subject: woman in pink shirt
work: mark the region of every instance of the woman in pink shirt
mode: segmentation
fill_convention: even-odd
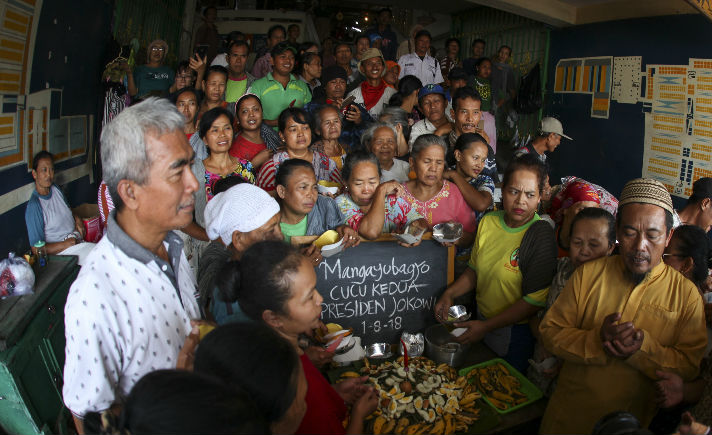
[[[410,165],[416,175],[416,179],[407,181],[404,185],[406,190],[403,198],[407,201],[426,219],[431,227],[440,223],[449,222],[459,222],[463,227],[463,236],[454,244],[459,247],[468,248],[472,245],[476,228],[476,215],[466,202],[457,186],[443,178],[443,173],[445,169],[447,145],[444,139],[435,135],[427,134],[421,136],[414,142],[410,159]]]

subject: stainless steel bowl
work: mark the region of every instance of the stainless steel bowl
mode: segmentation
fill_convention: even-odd
[[[426,356],[438,363],[446,363],[454,368],[462,365],[464,361],[465,355],[470,348],[469,344],[460,344],[454,341],[454,338],[445,326],[440,324],[429,326],[425,331],[425,344]]]
[[[365,347],[366,356],[369,358],[388,358],[392,355],[391,348],[390,344],[386,343],[374,343]]]
[[[433,227],[433,236],[434,238],[446,241],[456,241],[462,236],[463,232],[463,227],[461,223],[455,222],[447,222],[438,224]]]

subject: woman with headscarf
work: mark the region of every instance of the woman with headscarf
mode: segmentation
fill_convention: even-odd
[[[570,176],[562,179],[561,187],[552,199],[549,210],[549,214],[556,224],[556,233],[558,245],[560,250],[559,257],[563,257],[568,255],[571,224],[575,215],[581,210],[587,207],[598,207],[606,210],[615,216],[618,208],[618,200],[602,187],[577,177]]]

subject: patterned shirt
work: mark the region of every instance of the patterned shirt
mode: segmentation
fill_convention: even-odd
[[[190,320],[200,318],[197,299],[195,279],[182,250],[183,246],[179,236],[172,232],[167,232],[164,243],[170,261],[165,261],[144,248],[126,234],[116,222],[112,211],[105,237],[95,246],[70,289],[65,308],[66,361],[64,368],[63,398],[66,405],[74,414],[82,416],[89,411],[101,411],[109,408],[114,401],[123,399],[143,375],[159,369],[175,368],[178,354],[191,330]]]
[[[469,181],[469,184],[479,191],[490,193],[490,194],[494,199],[495,184],[489,175],[479,174],[477,177],[473,178]],[[485,212],[479,212],[475,211],[478,223],[482,217]],[[492,208],[491,204],[488,210]]]
[[[273,155],[273,157],[262,165],[257,175],[256,185],[267,191],[275,190],[275,186],[276,173],[281,163],[290,158],[286,150]],[[316,175],[317,181],[325,180],[334,182],[343,185],[340,173],[334,161],[324,154],[317,152],[313,152],[312,165]]]
[[[255,177],[253,167],[251,162],[243,159],[238,159],[237,163],[234,169],[229,174],[223,175],[210,172],[206,168],[204,182],[207,201],[209,201],[214,197],[213,190],[216,182],[221,179],[233,176],[237,176],[250,183],[251,184],[255,184]]]
[[[444,179],[443,185],[439,192],[427,201],[420,201],[408,190],[407,183],[403,185],[405,189],[404,199],[412,205],[420,215],[427,219],[428,223],[431,227],[440,223],[452,221],[458,222],[463,225],[463,230],[467,232],[474,232],[477,225],[475,212],[466,203],[460,191],[456,185]]]
[[[385,215],[382,233],[402,232],[409,223],[423,218],[408,202],[403,199],[393,195],[390,195],[385,198]],[[336,198],[336,203],[349,226],[357,231],[365,214],[357,204],[352,199],[348,193],[344,193]]]

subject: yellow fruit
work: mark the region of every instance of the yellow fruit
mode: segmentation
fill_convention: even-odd
[[[345,378],[354,378],[362,376],[358,373],[353,371],[348,371],[341,374],[340,377]]]
[[[333,230],[329,230],[324,233],[315,241],[314,240],[314,245],[318,248],[338,242],[340,238],[338,233]]]

